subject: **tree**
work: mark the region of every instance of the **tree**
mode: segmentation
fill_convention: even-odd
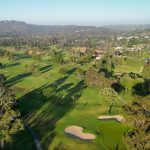
[[[49,87],[45,89],[43,89],[43,95],[47,98],[48,98],[54,94],[54,88],[53,87]]]
[[[4,149],[5,145],[5,142],[7,142],[11,140],[12,136],[13,135],[18,132],[18,131],[23,129],[22,121],[21,121],[20,117],[20,113],[17,108],[17,101],[15,97],[15,95],[11,89],[6,86],[4,80],[1,80],[0,83],[0,140],[1,146],[0,144],[1,149]]]
[[[0,68],[4,67],[3,66],[3,65],[0,61]]]
[[[70,57],[70,62],[75,62],[76,61],[76,57],[74,55]]]
[[[104,78],[106,77],[101,74],[97,72],[95,68],[92,67],[90,68],[86,71],[84,81],[85,79],[85,84],[92,87],[92,86],[96,86],[100,88],[110,87],[113,81],[108,79],[109,78]]]
[[[75,70],[77,71],[75,72],[77,76],[80,80],[84,78],[85,72],[83,68],[79,67]]]
[[[62,52],[58,52],[60,53],[56,53],[55,58],[56,62],[60,64],[63,64],[64,62],[63,56]]]
[[[5,84],[6,80],[6,77],[2,74],[0,74],[0,84]]]
[[[150,101],[150,94],[149,96],[143,97],[136,97],[136,101],[135,99],[131,104],[125,104],[127,105],[123,106],[123,110],[126,121],[130,126],[131,127],[132,125],[132,128],[130,128],[125,136],[125,141],[127,144],[127,149],[131,150],[149,150],[150,148],[150,112],[150,104],[149,99]]]
[[[28,63],[25,67],[26,71],[33,73],[31,74],[34,75],[39,75],[40,74],[40,70],[38,66],[33,63],[29,64]]]
[[[33,69],[32,74],[36,76],[40,74],[40,70],[38,66],[35,66],[34,71]]]
[[[107,55],[109,56],[106,56],[102,61],[101,59],[100,66],[100,72],[103,72],[104,73],[106,77],[112,77],[114,72],[115,66],[113,61],[112,60],[111,56]]]
[[[144,96],[150,94],[150,64],[146,64],[143,69],[142,73],[143,79],[144,77],[144,82],[142,83],[136,84],[133,88],[133,93],[139,95]]]
[[[59,73],[65,75],[67,73],[67,69],[65,67],[61,67],[59,70]]]
[[[9,53],[8,58],[8,60],[12,61],[16,61],[18,58],[18,57],[11,53]]]
[[[37,61],[41,61],[42,57],[41,59],[41,55],[35,55],[34,54],[33,59]]]
[[[143,69],[142,74],[144,79],[150,79],[150,65],[148,64],[146,64]]]
[[[87,56],[82,56],[78,61],[78,63],[82,65],[82,64],[89,63],[90,63],[91,59],[91,55],[85,55]]]
[[[133,75],[133,73],[129,73],[131,74],[124,74],[120,79],[120,83],[126,90],[127,91],[132,89],[132,87],[138,83],[143,82],[143,80],[142,79],[137,77],[138,76]]]
[[[9,57],[10,53],[9,51],[4,51],[4,55],[5,57]]]
[[[109,107],[108,112],[110,115],[113,105],[119,105],[123,102],[121,98],[116,91],[110,88],[104,88],[100,90],[100,94],[101,100],[102,98],[104,102],[105,100],[105,102]]]
[[[0,56],[4,56],[4,52],[1,48],[0,51]]]

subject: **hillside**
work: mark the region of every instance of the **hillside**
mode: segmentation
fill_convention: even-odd
[[[59,25],[40,25],[28,24],[24,22],[16,21],[12,20],[10,21],[6,20],[4,21],[0,21],[0,35],[4,35],[8,36],[15,35],[58,35],[60,36],[65,34],[66,35],[77,35],[79,34],[83,36],[91,36],[91,35],[104,37],[105,36],[109,36],[118,32],[118,33],[126,31],[138,30],[149,29],[150,27],[150,25],[111,25],[98,27],[94,26],[83,26],[69,25],[65,26]]]

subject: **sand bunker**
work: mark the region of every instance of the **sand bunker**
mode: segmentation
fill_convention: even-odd
[[[112,120],[113,119],[119,122],[123,122],[124,121],[124,117],[120,115],[115,115],[113,116],[99,116],[98,119],[101,120]]]
[[[64,129],[66,130],[64,130],[66,134],[70,135],[74,137],[76,137],[82,140],[92,140],[96,138],[95,135],[88,133],[82,133],[83,129],[82,127],[78,126],[70,126],[66,128]]]

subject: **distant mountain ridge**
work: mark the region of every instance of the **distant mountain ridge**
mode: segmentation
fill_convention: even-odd
[[[43,35],[56,34],[69,34],[81,32],[85,32],[98,33],[111,32],[115,30],[130,30],[135,29],[150,28],[150,25],[120,25],[114,26],[116,25],[110,25],[101,27],[89,26],[82,26],[70,25],[66,26],[60,25],[40,25],[28,24],[24,22],[11,20],[12,21],[5,20],[4,21],[0,21],[0,35],[40,35],[45,34]]]
[[[3,20],[5,21],[0,21],[0,33],[1,35],[14,34],[29,34],[34,35],[49,34],[53,34],[61,32],[78,31],[78,29],[83,28],[96,28],[94,27],[90,27],[92,26],[88,27],[87,26],[85,27],[78,26],[72,25],[65,26],[59,25],[40,25],[28,24],[24,22],[16,21],[12,20],[12,21]]]

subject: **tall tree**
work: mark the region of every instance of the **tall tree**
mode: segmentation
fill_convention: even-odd
[[[0,143],[1,143],[0,147],[1,147],[0,149],[4,149],[5,148],[5,144],[3,143],[10,141],[13,135],[19,131],[19,130],[23,129],[23,126],[20,118],[20,114],[17,108],[18,104],[16,99],[15,96],[15,95],[11,89],[5,85],[5,82],[4,82],[6,78],[3,78],[5,77],[1,75],[2,79],[1,77],[2,80],[0,80]]]
[[[85,79],[85,84],[92,87],[95,86],[99,87],[100,88],[110,87],[113,82],[114,81],[107,78],[101,74],[97,72],[95,68],[92,67],[90,68],[86,71],[84,81]]]

